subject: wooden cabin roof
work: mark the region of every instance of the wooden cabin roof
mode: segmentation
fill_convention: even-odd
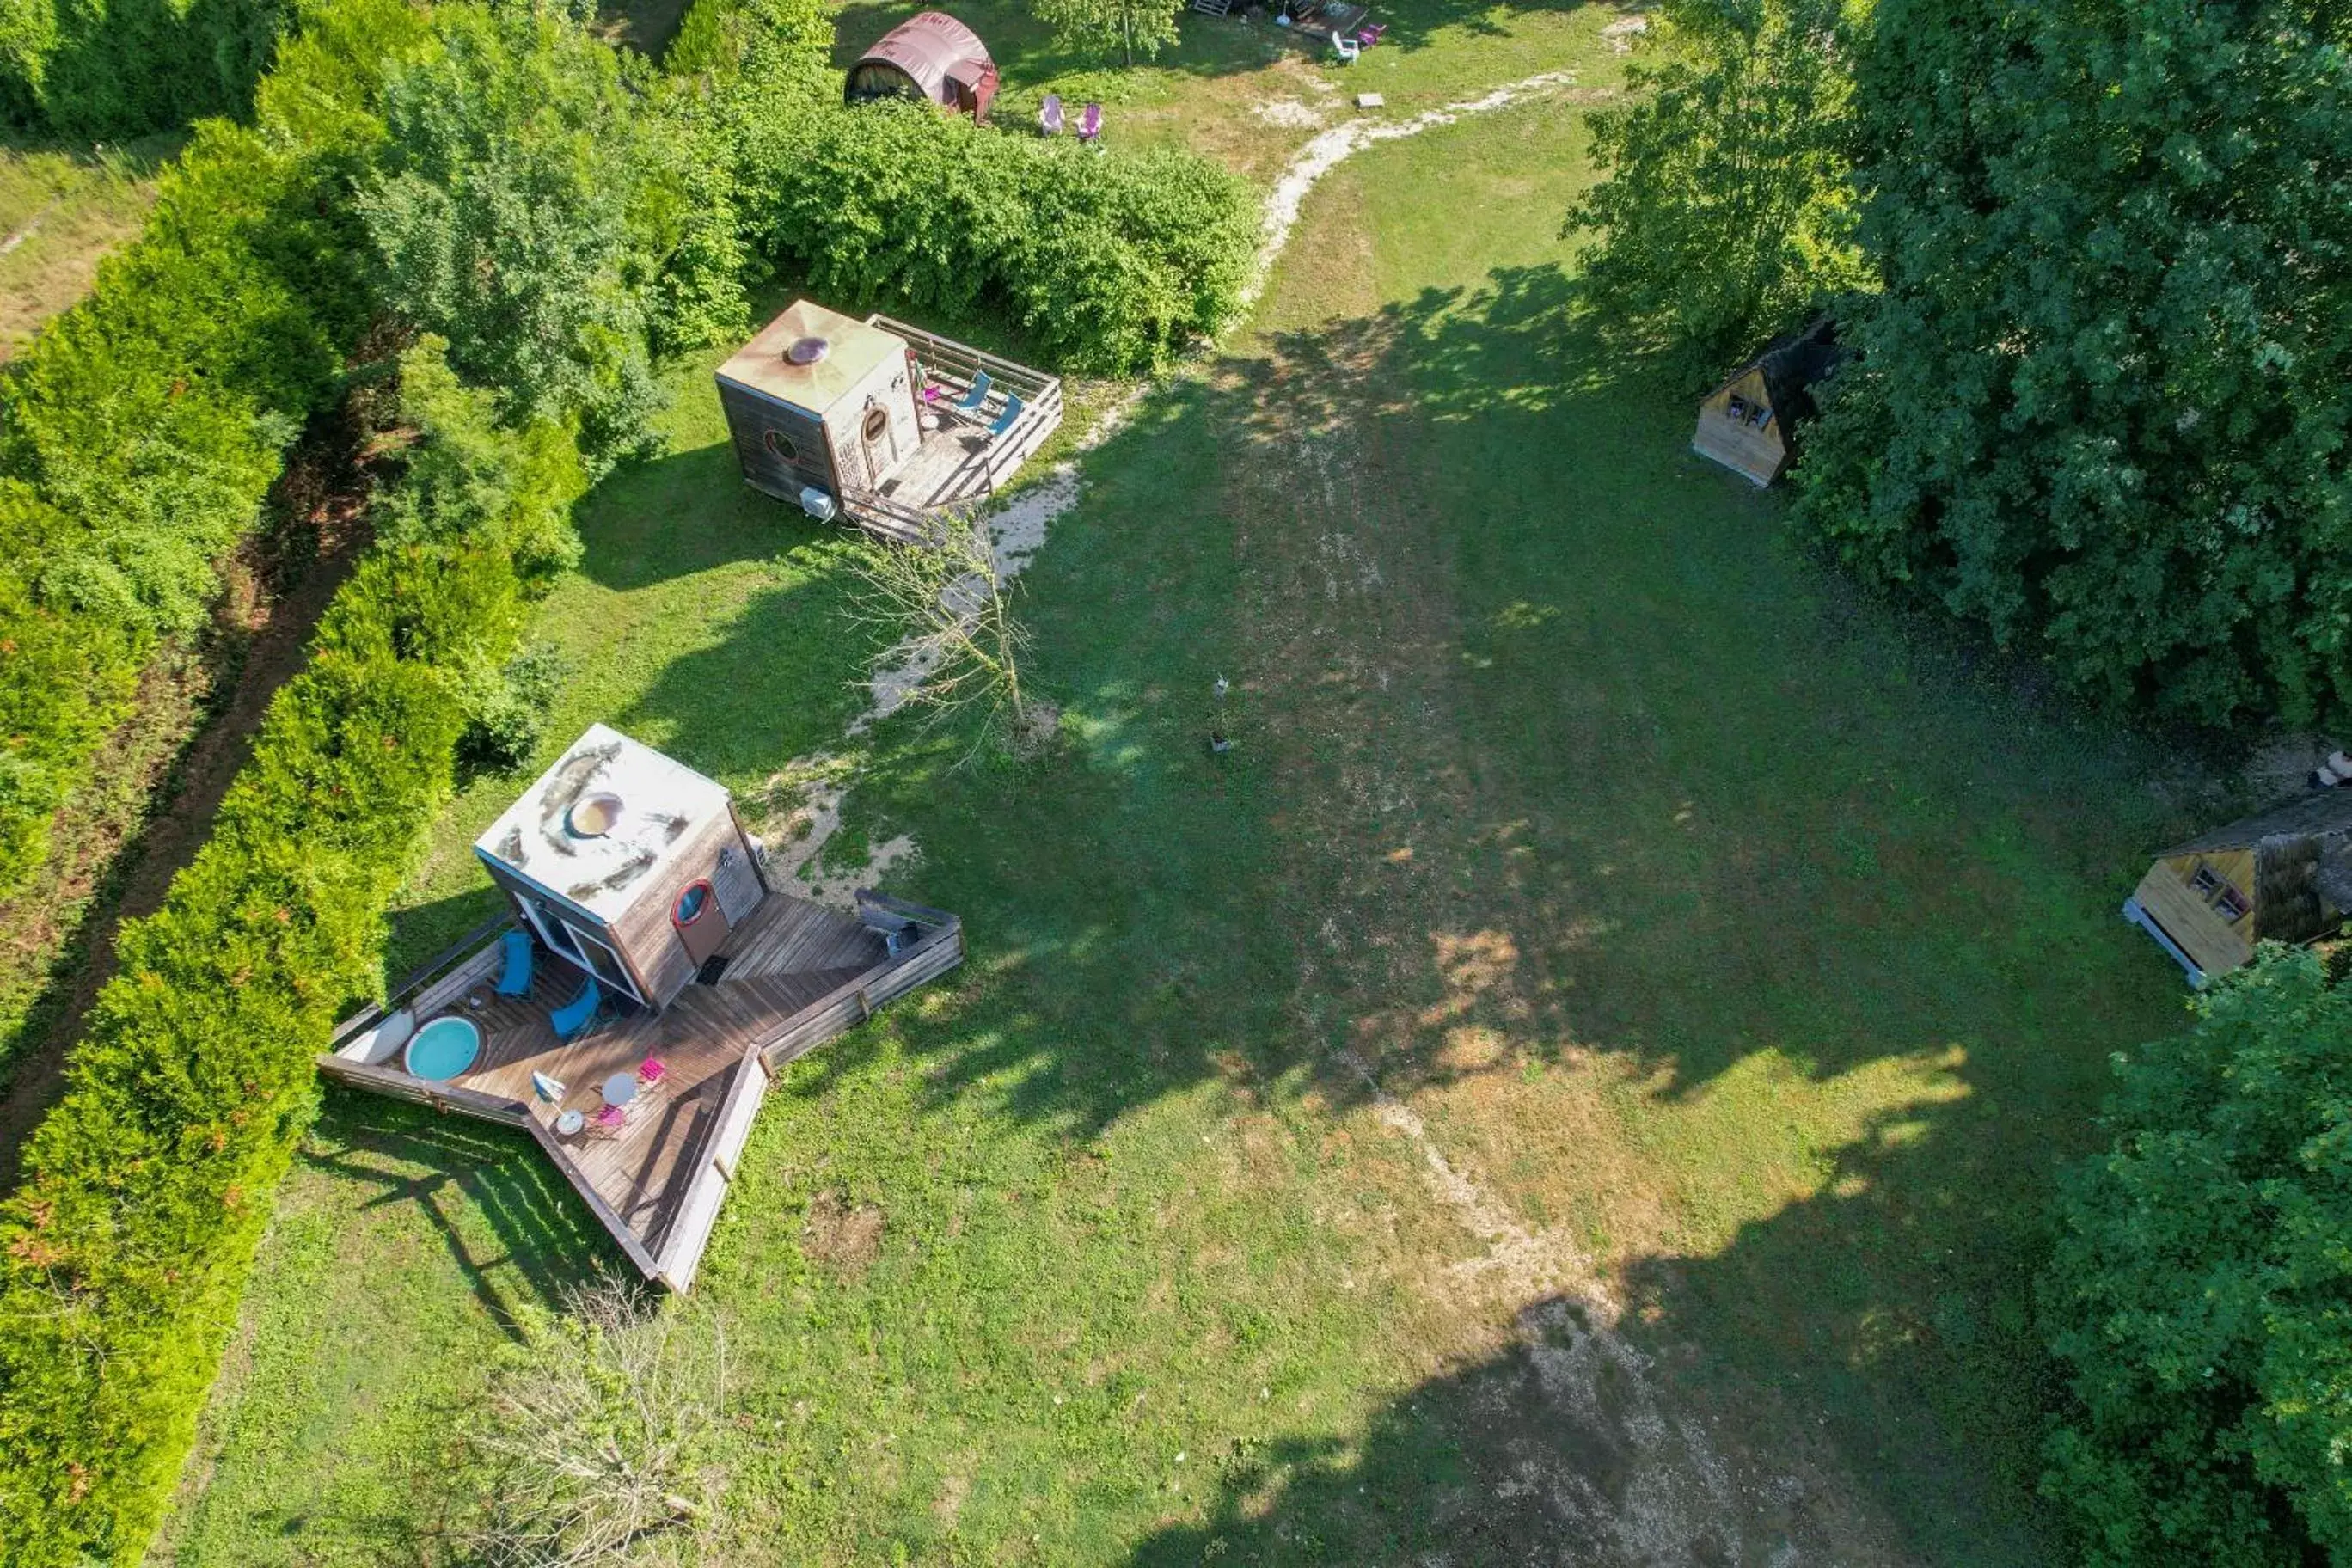
[[[2335,790],[2315,790],[2264,811],[2228,823],[2161,852],[2159,858],[2223,850],[2253,848],[2278,840],[2326,836],[2352,830],[2352,788]]]
[[[476,842],[477,852],[611,923],[633,906],[642,887],[662,885],[653,874],[674,859],[680,847],[702,840],[706,827],[730,814],[729,795],[719,784],[599,722],[593,725]],[[616,821],[603,834],[581,833],[572,815],[575,805],[598,793],[618,796],[621,805]]]
[[[1720,395],[1753,371],[1761,373],[1768,399],[1784,431],[1817,411],[1809,389],[1828,375],[1844,358],[1847,352],[1837,344],[1833,321],[1824,315],[1799,332],[1776,340],[1759,355],[1736,368],[1719,383],[1713,395]]]
[[[718,372],[719,378],[763,393],[822,418],[830,408],[862,386],[877,365],[906,353],[907,343],[880,328],[802,299],[792,304],[728,360]],[[824,356],[809,363],[795,363],[786,355],[795,343],[813,339],[826,344]]]

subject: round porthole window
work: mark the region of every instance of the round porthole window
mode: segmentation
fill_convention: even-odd
[[[711,899],[711,889],[708,883],[698,882],[683,891],[677,899],[674,913],[677,923],[688,926],[705,913]]]
[[[888,429],[888,415],[882,407],[875,406],[868,409],[865,416],[863,432],[865,439],[870,442],[879,440]]]
[[[762,444],[770,453],[786,462],[797,461],[797,451],[793,442],[780,431],[770,429],[762,434]]]

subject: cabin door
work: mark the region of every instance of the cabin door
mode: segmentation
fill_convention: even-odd
[[[672,907],[672,921],[688,955],[698,969],[721,949],[730,931],[730,924],[710,881],[698,879],[681,891]]]
[[[878,403],[869,401],[861,416],[859,447],[866,474],[868,489],[878,489],[885,476],[896,467],[898,455],[896,436],[888,411]]]

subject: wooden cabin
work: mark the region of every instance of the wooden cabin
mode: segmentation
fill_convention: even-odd
[[[877,314],[861,321],[801,300],[769,323],[717,371],[717,387],[746,481],[823,521],[841,512],[870,531],[910,542],[928,536],[927,519],[939,511],[976,502],[998,487],[1059,425],[1063,399],[1059,379]]]
[[[709,779],[602,724],[594,724],[480,837],[475,853],[538,939],[621,996],[657,1010],[676,996],[723,944],[730,928],[749,921],[769,892],[727,791]]]
[[[1817,411],[1811,389],[1831,374],[1843,358],[1831,321],[1822,317],[1801,333],[1779,341],[1726,378],[1700,405],[1691,449],[1766,488],[1784,472],[1793,455],[1794,432]]]
[[[893,29],[863,54],[845,75],[845,100],[851,104],[894,97],[928,102],[982,121],[1000,84],[1000,75],[984,44],[966,24],[941,12],[920,12]]]
[[[2124,915],[2156,940],[2198,985],[2248,962],[2258,941],[2305,942],[2334,932],[2352,908],[2352,789],[2319,791],[2207,833],[2159,854],[2124,907]]]
[[[481,837],[476,850],[509,907],[341,1025],[319,1061],[321,1074],[352,1087],[515,1128],[534,1142],[644,1276],[680,1291],[689,1288],[764,1095],[784,1066],[961,961],[961,924],[951,914],[862,889],[848,911],[771,889],[725,790],[713,781],[601,724],[593,726]]]

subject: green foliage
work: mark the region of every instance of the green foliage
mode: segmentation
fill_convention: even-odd
[[[462,776],[514,773],[531,760],[544,738],[558,689],[569,668],[559,648],[538,644],[522,651],[477,684],[468,700],[467,725],[458,742],[457,763]]]
[[[716,194],[682,175],[692,161],[645,106],[651,68],[556,14],[456,4],[435,13],[441,47],[394,68],[384,96],[389,141],[360,201],[386,303],[412,323],[447,339],[450,363],[471,382],[496,389],[508,421],[576,424],[583,449],[598,468],[643,445],[657,397],[651,363],[654,299],[664,263],[689,232],[709,247],[712,231],[696,222]],[[712,258],[701,257],[697,272],[708,286]],[[734,258],[722,243],[715,258],[721,268]]]
[[[2074,1403],[2050,1446],[2045,1490],[2073,1512],[2086,1561],[2098,1568],[2230,1562],[2248,1568],[2352,1562],[2352,1486],[2340,1458],[2352,1434],[2352,995],[2329,982],[2316,955],[2273,949],[2200,999],[2194,1030],[2116,1062],[2121,1083],[2105,1115],[2113,1145],[2070,1172],[2059,1208],[2062,1235],[2045,1285],[2045,1321],[2053,1349],[2068,1369]]]
[[[960,313],[982,306],[1004,310],[1055,358],[1074,370],[1121,374],[1162,364],[1191,339],[1213,332],[1234,312],[1256,238],[1256,210],[1248,184],[1204,159],[1174,151],[1103,157],[1066,142],[1006,135],[916,105],[887,101],[850,109],[807,109],[761,124],[745,143],[749,166],[739,181],[761,251],[803,273],[815,290],[845,299],[893,295],[915,309]]]
[[[1146,59],[1156,58],[1161,48],[1178,41],[1178,19],[1183,9],[1181,0],[1032,0],[1036,16],[1051,28],[1055,41],[1062,47],[1108,55],[1116,50],[1124,65],[1133,66],[1139,50]]]
[[[1912,589],[2010,645],[2039,650],[2080,690],[2210,723],[2266,715],[2299,725],[2339,720],[2352,706],[2352,468],[2347,468],[2352,300],[2352,14],[2319,0],[2140,1],[2092,7],[2061,0],[1882,0],[1855,98],[1874,196],[1864,231],[1885,285],[1848,334],[1864,353],[1811,440],[1801,517],[1868,578]]]
[[[208,122],[166,178],[142,238],[102,265],[90,296],[47,327],[0,388],[0,895],[20,886],[45,852],[47,823],[113,720],[154,639],[199,628],[218,588],[216,563],[253,525],[288,445],[309,415],[338,395],[341,350],[360,338],[370,310],[352,255],[353,230],[321,196],[332,185],[335,143],[289,146],[282,135]],[[76,649],[62,668],[30,649]]]
[[[41,130],[74,141],[132,136],[213,115],[242,116],[287,19],[284,0],[6,0],[0,4],[0,118],[19,130]]]
[[[383,911],[449,789],[476,672],[506,660],[520,624],[522,585],[502,544],[539,539],[538,526],[516,528],[512,496],[459,458],[428,456],[479,407],[442,378],[435,348],[410,356],[420,381],[405,403],[434,416],[415,472],[433,498],[404,506],[404,519],[339,594],[317,635],[310,667],[276,697],[249,762],[220,808],[212,837],[153,917],[126,926],[117,943],[121,970],[102,992],[73,1058],[68,1092],[26,1144],[22,1188],[0,1214],[0,1507],[10,1521],[8,1563],[25,1566],[138,1561],[176,1476],[275,1185],[313,1104],[313,1055],[341,1009],[377,983]]]
[[[1868,273],[1853,237],[1857,205],[1853,186],[1850,47],[1867,19],[1866,0],[1669,0],[1650,29],[1664,63],[1631,71],[1632,101],[1589,115],[1594,165],[1608,174],[1570,213],[1567,227],[1600,230],[1600,244],[1584,258],[1587,281],[1615,316],[1672,342],[1702,367],[1718,371],[1828,299],[1863,287]]]

